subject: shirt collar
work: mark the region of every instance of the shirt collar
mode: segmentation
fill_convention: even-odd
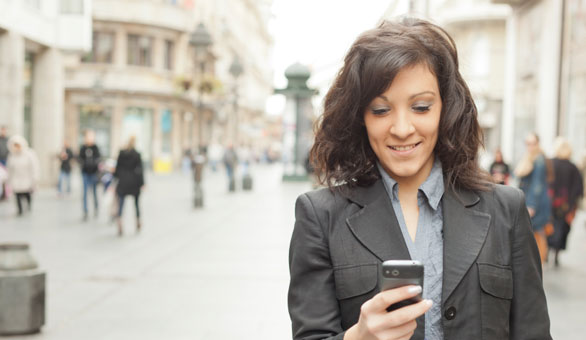
[[[436,211],[444,193],[444,186],[442,164],[436,156],[433,166],[429,175],[419,188],[419,189],[425,196],[430,206]],[[398,200],[398,184],[392,177],[388,175],[379,162],[377,162],[377,166],[381,175],[385,188],[390,197],[395,200]]]

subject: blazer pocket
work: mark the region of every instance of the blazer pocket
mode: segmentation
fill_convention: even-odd
[[[481,289],[486,293],[498,298],[511,300],[513,297],[513,277],[512,268],[490,264],[478,263],[479,279]]]
[[[478,263],[479,283],[482,291],[480,295],[480,304],[482,327],[482,340],[496,340],[509,339],[509,325],[511,302],[513,295],[513,276],[511,267],[488,264]]]
[[[370,264],[356,265],[345,267],[334,268],[335,283],[336,289],[336,296],[338,300],[348,299],[365,294],[373,290],[377,286],[378,270],[378,264]]]

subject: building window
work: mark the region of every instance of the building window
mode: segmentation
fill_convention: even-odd
[[[89,54],[85,55],[82,59],[83,62],[98,63],[112,63],[114,46],[114,34],[94,31],[92,41],[92,50]]]
[[[173,41],[169,40],[165,40],[165,53],[164,64],[166,69],[171,70],[173,69],[174,49],[174,45]]]
[[[129,34],[128,37],[128,65],[148,66],[152,66],[152,52],[153,40],[151,37]]]
[[[60,0],[60,12],[63,14],[83,14],[83,0]]]

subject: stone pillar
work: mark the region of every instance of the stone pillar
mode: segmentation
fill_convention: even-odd
[[[113,100],[114,104],[112,112],[111,123],[111,156],[116,159],[120,150],[125,142],[121,140],[122,136],[122,128],[125,106],[125,101],[123,97],[114,97]]]
[[[563,6],[563,1],[551,0],[542,1],[543,11],[543,20],[542,24],[544,28],[542,32],[542,41],[540,45],[540,52],[541,56],[539,68],[537,73],[539,81],[537,104],[536,130],[540,136],[540,143],[546,154],[553,155],[553,143],[557,133],[557,128],[559,112],[558,111],[559,87],[561,52],[561,45]]]
[[[24,94],[23,75],[25,56],[24,54],[25,50],[23,37],[13,32],[7,32],[0,35],[0,125],[7,126],[9,135],[17,134],[22,135],[24,126]]]
[[[32,84],[32,145],[39,158],[41,174],[41,184],[47,185],[56,183],[59,163],[56,156],[62,145],[64,138],[64,70],[61,52],[54,48],[47,48],[36,55],[34,62],[34,68]]]
[[[516,52],[518,19],[516,15],[511,15],[507,18],[506,27],[506,39],[504,84],[503,99],[503,107],[500,127],[501,129],[501,150],[505,161],[512,162],[514,151],[515,113],[515,95],[517,71],[516,64],[516,60],[517,56]]]
[[[126,67],[127,61],[127,42],[126,31],[120,25],[115,33],[114,64],[119,67]]]
[[[162,149],[162,130],[161,123],[162,109],[160,105],[156,101],[153,106],[152,129],[152,141],[151,160],[153,164],[158,159],[161,157]]]
[[[153,36],[153,49],[152,53],[153,59],[153,68],[158,71],[162,71],[165,69],[164,62],[164,57],[165,51],[164,40],[163,38],[159,36],[155,36],[154,38]]]
[[[174,63],[174,71],[176,75],[183,75],[188,74],[188,59],[190,55],[188,52],[189,42],[189,35],[185,33],[182,33],[176,43],[174,57],[175,58]]]

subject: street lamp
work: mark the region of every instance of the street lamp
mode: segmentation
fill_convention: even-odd
[[[210,34],[205,27],[203,23],[199,23],[195,31],[190,35],[190,43],[194,48],[195,65],[199,64],[200,83],[198,87],[198,132],[199,148],[201,149],[203,145],[202,130],[203,100],[202,100],[204,87],[203,84],[203,76],[205,72],[205,64],[208,50],[212,43],[212,39]]]
[[[192,165],[194,178],[194,207],[203,207],[204,197],[203,189],[201,184],[202,180],[203,168],[205,161],[205,157],[201,154],[203,150],[203,131],[202,127],[203,105],[204,80],[205,64],[209,47],[212,45],[212,41],[211,36],[203,24],[204,23],[200,23],[190,37],[190,43],[194,48],[194,62],[196,66],[199,62],[199,70],[200,80],[198,88],[198,141],[199,152],[194,156]]]
[[[239,138],[239,123],[238,100],[238,78],[243,74],[244,70],[242,63],[240,62],[240,58],[236,55],[229,69],[230,74],[234,77],[234,105],[233,109],[234,113],[234,141],[237,146],[242,147],[247,147],[249,146],[240,145]],[[249,165],[250,159],[243,159],[244,165],[244,171],[242,181],[242,186],[243,190],[252,190],[253,183],[251,175],[249,170],[250,164]],[[250,157],[248,152],[245,157]]]
[[[234,77],[234,101],[233,105],[234,119],[234,144],[238,145],[238,133],[239,129],[238,124],[239,124],[238,103],[238,85],[237,81],[244,71],[243,67],[238,56],[235,56],[233,61],[229,69],[230,74]]]

